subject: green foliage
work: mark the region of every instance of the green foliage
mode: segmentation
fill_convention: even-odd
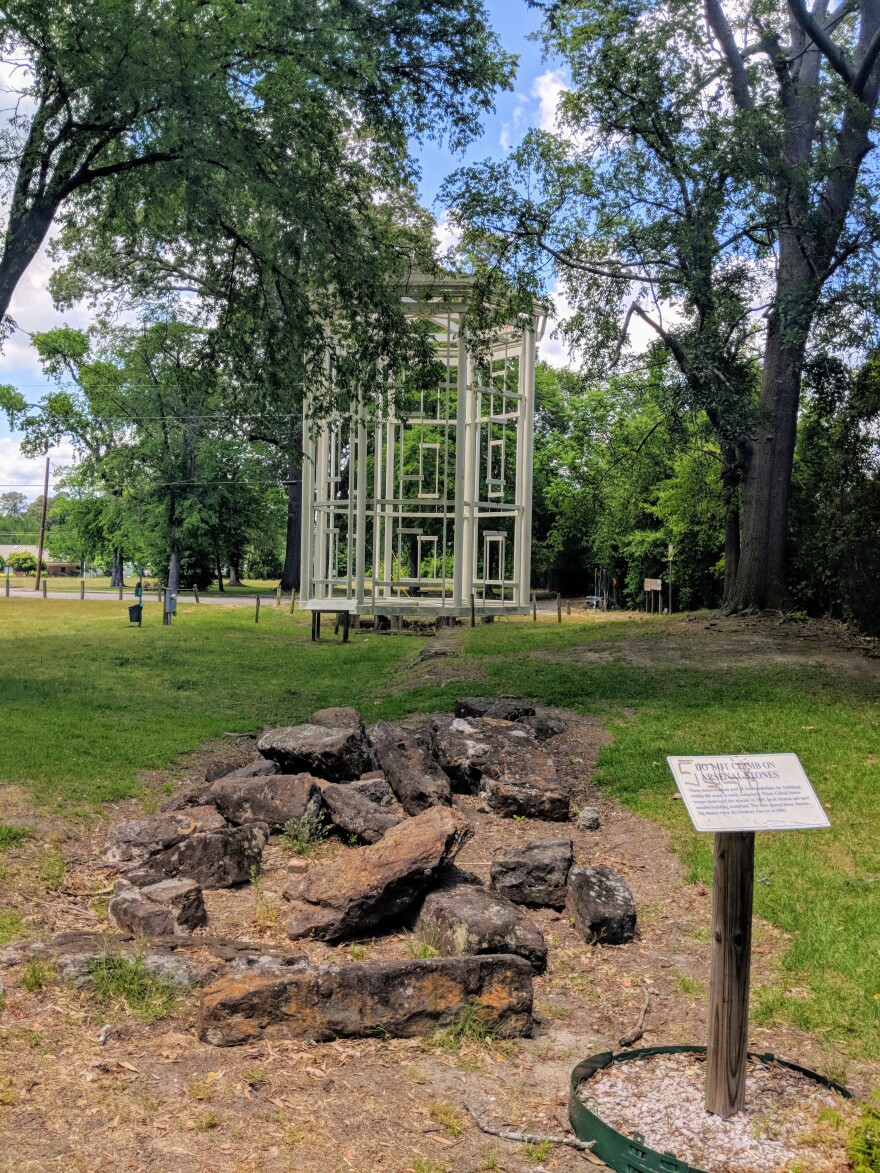
[[[21,986],[30,993],[40,993],[54,976],[54,972],[50,964],[39,958],[32,958],[23,969],[21,977]]]
[[[123,1006],[135,1017],[144,1022],[151,1022],[173,1013],[179,1004],[180,990],[166,978],[154,976],[147,968],[142,957],[131,958],[106,954],[89,959],[88,966],[92,981],[91,990],[95,1000],[105,1011],[111,1011]]]
[[[874,355],[857,371],[824,354],[808,365],[805,382],[805,402],[800,421],[792,487],[791,582],[793,599],[812,614],[825,614],[853,621],[866,631],[880,633],[880,490],[880,358]]]
[[[18,825],[12,825],[0,822],[0,852],[4,851],[10,847],[19,843],[26,839],[31,833],[28,828]]]
[[[285,824],[281,842],[286,849],[295,855],[306,857],[314,853],[324,841],[328,833],[325,816],[319,801],[311,800],[301,818],[288,820]]]
[[[23,929],[23,921],[21,916],[17,911],[4,909],[0,909],[0,945],[6,945],[20,937]]]
[[[853,1173],[880,1173],[880,1093],[875,1093],[871,1099],[866,1102],[858,1119],[851,1125],[847,1145],[847,1154],[852,1164]]]
[[[6,560],[7,564],[12,570],[20,572],[26,575],[31,575],[35,573],[37,568],[37,560],[35,556],[29,552],[25,551],[16,551],[9,555]],[[46,565],[44,561],[41,565],[41,571],[46,572]]]

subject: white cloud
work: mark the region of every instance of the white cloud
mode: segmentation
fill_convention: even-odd
[[[460,238],[460,233],[449,221],[448,215],[444,213],[436,224],[434,230],[434,238],[441,255],[445,255],[457,248]]]
[[[42,493],[45,462],[44,457],[28,458],[22,454],[17,441],[12,436],[0,437],[0,492],[17,489],[23,492],[31,499]],[[70,443],[62,443],[49,451],[50,463],[50,496],[62,469],[74,462],[74,451]]]
[[[555,309],[553,317],[548,319],[543,337],[538,346],[538,357],[552,367],[559,369],[578,365],[579,360],[577,351],[571,352],[559,329],[561,323],[573,313],[573,306],[557,285],[550,293]]]
[[[536,113],[537,121],[532,123],[545,131],[554,131],[557,127],[557,111],[560,95],[570,89],[562,72],[558,70],[548,70],[536,77],[531,87],[530,94],[532,98],[537,99],[538,105]]]

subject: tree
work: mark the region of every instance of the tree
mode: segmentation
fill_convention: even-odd
[[[560,101],[561,133],[534,133],[502,164],[484,164],[454,179],[447,191],[478,267],[514,274],[534,290],[557,274],[575,305],[569,336],[586,346],[589,360],[616,359],[634,321],[642,321],[674,358],[682,374],[686,405],[703,409],[716,432],[728,502],[726,530],[726,597],[729,607],[782,606],[786,595],[785,558],[789,494],[801,372],[811,337],[822,327],[841,329],[832,311],[849,305],[851,327],[859,305],[874,302],[876,283],[867,278],[879,229],[870,205],[869,135],[880,89],[880,7],[872,0],[843,4],[834,12],[821,0],[808,13],[801,0],[725,4],[720,0],[566,2],[534,4],[546,10],[545,42],[570,68],[573,88]],[[761,350],[759,401],[755,356]],[[742,527],[737,510],[742,481]]]
[[[32,554],[26,551],[19,551],[11,553],[6,560],[8,566],[14,570],[27,575],[35,574],[37,567],[37,558]],[[46,572],[46,565],[44,561],[42,564],[42,571]]]
[[[15,491],[0,494],[0,517],[16,519],[23,516],[27,506],[27,497],[22,493]]]
[[[8,220],[0,258],[0,319],[6,315],[13,291],[57,218],[69,226],[103,225],[134,205],[146,189],[155,197],[154,213],[184,197],[190,222],[218,215],[233,228],[251,183],[250,197],[295,190],[300,201],[338,206],[339,177],[332,163],[344,139],[351,161],[371,156],[371,143],[382,142],[388,155],[406,160],[405,133],[448,134],[457,143],[473,134],[496,86],[509,83],[510,63],[487,28],[481,0],[385,0],[369,5],[338,0],[317,6],[309,0],[174,0],[161,4],[121,5],[115,0],[97,0],[87,5],[63,5],[54,0],[10,0],[0,15],[0,59],[16,84],[15,114],[3,132],[0,157],[8,198]],[[241,239],[240,247],[257,247],[255,239]]]

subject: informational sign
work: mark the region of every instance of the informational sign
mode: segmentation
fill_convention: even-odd
[[[643,591],[661,591],[663,584],[662,579],[645,578],[644,583]]]
[[[829,827],[830,822],[795,753],[722,756],[668,757],[668,762],[693,824],[698,832],[738,832],[792,830]]]

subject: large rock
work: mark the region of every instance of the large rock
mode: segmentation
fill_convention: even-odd
[[[372,771],[362,776],[360,780],[347,784],[351,790],[362,795],[371,802],[384,808],[392,808],[397,806],[395,796],[386,779],[383,771]]]
[[[449,777],[421,743],[415,733],[397,724],[379,722],[370,729],[375,757],[391,788],[408,814],[415,815],[431,806],[451,803],[451,789]]]
[[[199,1037],[205,1042],[220,1046],[241,1044],[265,1038],[324,1041],[342,1037],[415,1037],[458,1022],[466,1011],[477,1014],[487,1029],[512,1037],[531,1033],[532,971],[525,959],[509,955],[377,962],[322,966],[284,976],[251,976],[217,981],[204,991],[200,1007]]]
[[[566,910],[573,919],[576,929],[588,942],[605,945],[621,945],[633,940],[636,927],[636,909],[630,888],[623,878],[605,865],[592,867],[573,867],[569,874]]]
[[[366,933],[382,922],[397,919],[414,904],[432,883],[440,870],[452,861],[470,831],[468,823],[458,811],[442,807],[433,807],[389,830],[378,843],[314,866],[304,875],[293,880],[284,890],[283,895],[293,905],[286,929],[293,940],[309,936],[330,941]]]
[[[493,737],[499,724],[487,718],[466,719],[442,714],[433,716],[430,725],[430,742],[433,755],[439,765],[452,781],[457,790],[467,793],[474,793],[481,779],[483,770],[492,756],[494,742]]]
[[[304,725],[275,729],[264,735],[258,743],[258,749],[263,756],[277,762],[285,774],[309,773],[326,780],[339,782],[357,779],[371,764],[369,745],[362,725],[333,727],[309,723]]]
[[[363,735],[365,732],[364,722],[360,713],[354,707],[330,707],[314,712],[309,719],[309,723],[318,726],[330,728],[351,728],[358,729]]]
[[[109,866],[134,866],[156,853],[181,842],[196,829],[196,821],[185,814],[175,813],[157,815],[147,818],[118,824],[112,828],[102,852],[102,861]]]
[[[265,824],[252,824],[215,832],[195,832],[181,842],[150,857],[138,869],[128,872],[126,878],[138,887],[144,887],[168,878],[183,877],[194,880],[204,888],[225,888],[246,882],[260,872],[262,852],[269,835]]]
[[[444,887],[428,894],[422,906],[416,928],[442,954],[465,955],[494,954],[514,954],[525,958],[536,972],[543,972],[546,967],[547,949],[542,932],[510,900],[479,885],[462,884]]]
[[[139,889],[124,881],[118,883],[108,905],[108,914],[112,924],[119,930],[137,937],[175,936],[188,935],[195,929],[207,924],[207,915],[200,886],[190,879],[170,879]]]
[[[573,862],[572,840],[561,838],[531,844],[494,862],[491,868],[491,886],[512,902],[530,906],[563,908],[566,901],[568,875]]]
[[[497,814],[508,817],[519,816],[557,821],[568,820],[570,808],[570,795],[564,784],[559,780],[554,762],[534,741],[532,736],[516,725],[494,732],[492,754],[483,766],[477,793],[484,803]]]
[[[229,822],[238,825],[258,822],[267,824],[271,831],[281,831],[288,821],[302,818],[309,803],[318,793],[320,780],[307,773],[294,774],[278,774],[267,777],[242,777],[229,775],[214,783],[211,789],[211,799]]]
[[[343,785],[323,782],[320,786],[320,796],[334,826],[348,835],[353,835],[367,844],[376,843],[387,831],[401,823],[401,817],[392,811],[383,808],[355,789],[358,783]]]
[[[535,707],[534,711],[517,719],[517,723],[529,729],[539,741],[546,740],[565,732],[570,722],[570,717],[551,707],[539,705]]]
[[[523,717],[534,715],[536,706],[517,698],[500,697],[467,697],[456,700],[454,712],[457,718],[489,717],[513,722]]]
[[[236,777],[240,779],[264,777],[272,776],[281,772],[278,764],[264,757],[260,757],[244,766],[231,770],[223,774],[218,774],[210,781],[214,782],[222,778]]]

